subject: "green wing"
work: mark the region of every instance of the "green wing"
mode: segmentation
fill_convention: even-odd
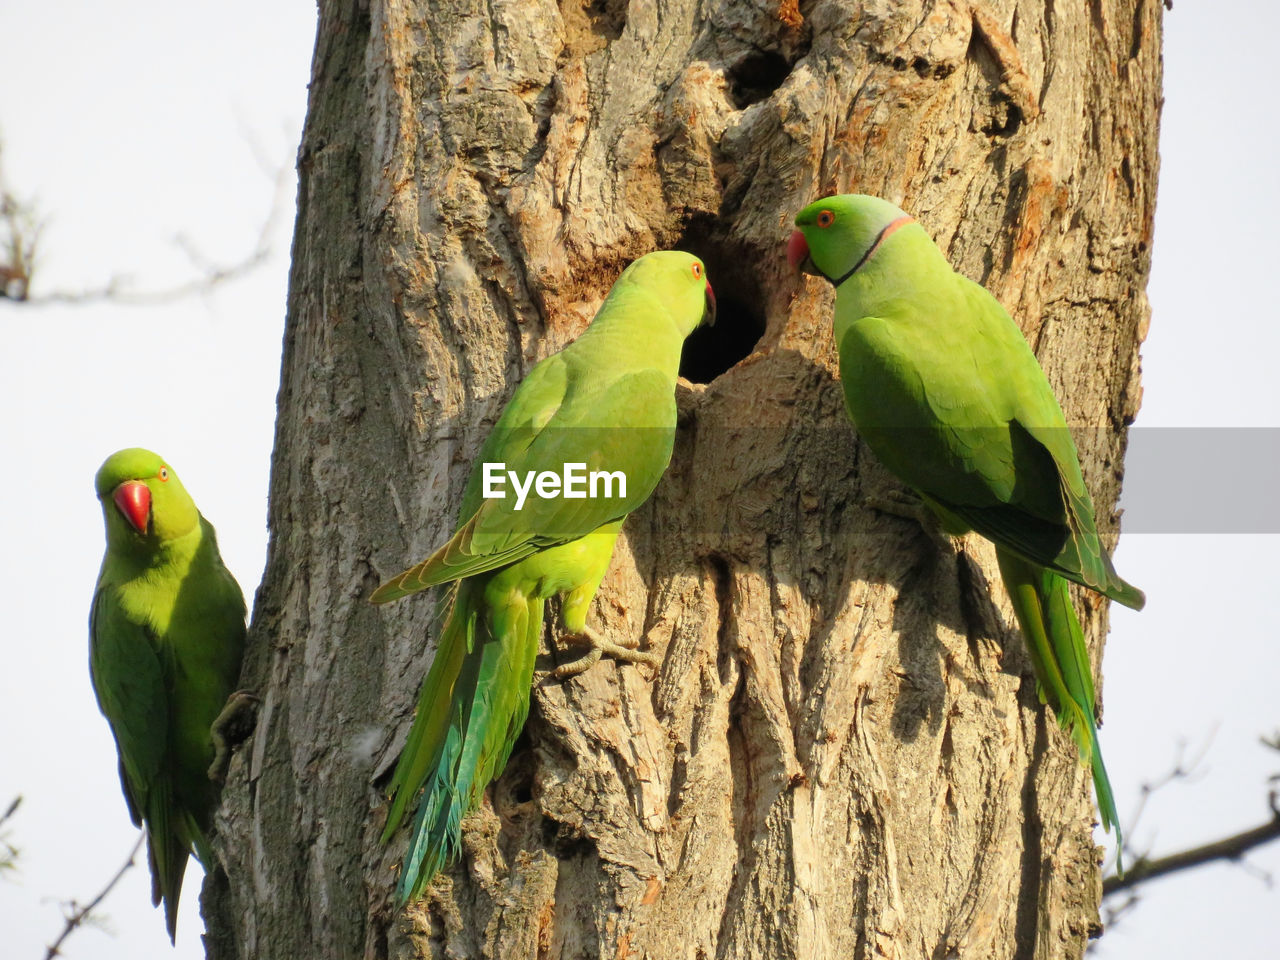
[[[573,377],[575,359],[567,350],[540,363],[524,381],[481,450],[464,495],[461,516],[467,518],[450,540],[424,561],[390,580],[371,595],[374,602],[386,602],[437,584],[493,570],[526,557],[546,547],[575,540],[612,521],[624,517],[648,498],[669,462],[674,441],[675,409],[671,381],[659,370],[628,371],[614,378],[587,372]],[[586,475],[594,471],[622,471],[626,477],[626,496],[540,499],[531,492],[521,510],[516,510],[514,492],[507,483],[505,498],[483,498],[483,464],[499,461],[522,478],[528,471],[560,471],[565,463],[583,463]]]
[[[153,634],[127,620],[111,586],[101,586],[95,595],[90,618],[90,675],[99,704],[108,721],[117,745],[122,786],[133,822],[141,827],[145,823],[154,905],[164,901],[166,924],[171,940],[175,937],[178,900],[192,844],[208,849],[201,829],[175,800],[172,776],[168,766],[169,699],[166,672]]]
[[[999,544],[1080,584],[1096,589],[1127,605],[1141,607],[1143,595],[1118,577],[1098,538],[1091,503],[1066,420],[1032,352],[1011,320],[983,288],[956,276],[966,296],[951,308],[962,315],[949,325],[923,322],[912,302],[898,301],[898,310],[881,317],[847,318],[840,326],[841,375],[851,413],[861,433],[889,469],[921,493],[937,509]]]
[[[169,716],[167,686],[154,638],[125,618],[111,587],[100,587],[95,594],[90,617],[90,675],[100,708],[107,718],[118,748],[122,786],[133,822],[141,827],[143,812],[147,809],[149,786],[160,779],[164,771]]]

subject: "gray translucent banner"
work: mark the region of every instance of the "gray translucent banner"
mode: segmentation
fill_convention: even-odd
[[[1280,428],[1136,428],[1130,429],[1121,501],[1123,533],[1280,533]]]
[[[486,498],[497,497],[497,513],[519,515],[521,527],[549,537],[576,537],[638,506],[659,481],[674,444],[677,457],[689,455],[689,442],[714,453],[721,463],[752,464],[742,472],[735,495],[754,496],[749,486],[800,461],[854,456],[854,428],[844,423],[806,431],[743,423],[700,423],[693,436],[665,427],[642,425],[496,430],[472,466],[471,482],[464,498],[473,510]],[[1204,533],[1209,534],[1280,533],[1280,428],[1131,428],[1121,498],[1123,533]],[[1057,475],[1053,457],[1069,456],[1071,442],[1093,449],[1105,448],[1111,437],[1090,437],[1088,428],[1057,429],[919,427],[884,425],[862,431],[867,445],[896,460],[883,466],[929,490],[929,478],[950,474],[957,504],[985,495],[984,481],[956,473],[958,455],[971,470],[998,477],[1013,463],[1014,486],[1026,485],[1019,495],[1040,502],[1031,489],[1053,490]],[[600,497],[595,494],[594,471],[618,471],[618,484],[600,484]],[[1092,495],[1097,491],[1099,477],[1092,472],[1085,476]],[[490,463],[493,483],[484,487],[484,465]],[[644,423],[644,411],[629,411],[626,418]],[[536,483],[534,474],[546,471],[554,475]]]

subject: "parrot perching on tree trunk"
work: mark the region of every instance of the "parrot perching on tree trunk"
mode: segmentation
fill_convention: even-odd
[[[885,200],[865,195],[839,195],[818,200],[800,212],[787,249],[790,265],[825,278],[836,287],[834,334],[847,410],[861,436],[886,467],[917,493],[950,534],[976,531],[995,543],[1000,570],[1029,651],[1042,703],[1047,701],[1091,768],[1102,822],[1122,846],[1116,807],[1098,743],[1092,667],[1066,583],[1069,579],[1134,609],[1143,607],[1144,595],[1117,575],[1098,537],[1090,498],[1063,413],[1032,350],[1009,315],[986,289],[955,272],[916,220]]]
[[[546,599],[561,594],[565,638],[594,648],[580,661],[556,672],[563,677],[587,668],[605,651],[623,660],[652,662],[648,655],[605,641],[585,625],[589,605],[606,572],[623,520],[649,497],[671,461],[676,424],[675,388],[683,340],[704,321],[713,323],[715,301],[701,261],[684,252],[664,251],[642,256],[622,273],[587,329],[570,345],[534,366],[514,393],[480,451],[463,494],[456,533],[430,557],[379,587],[370,598],[379,604],[440,584],[454,583],[439,605],[445,618],[436,653],[421,690],[416,715],[390,784],[391,805],[382,840],[391,838],[414,799],[421,796],[397,888],[400,902],[417,898],[459,845],[462,817],[478,805],[487,784],[501,772],[525,720]],[[569,464],[578,465],[580,479],[598,473],[622,473],[625,486],[584,481],[572,496],[530,489],[533,473],[567,474]],[[514,489],[498,487],[492,476],[511,477]]]
[[[208,837],[220,787],[210,776],[215,756],[215,722],[236,686],[244,648],[246,608],[242,592],[220,557],[213,527],[203,518],[171,466],[156,454],[138,447],[119,451],[106,460],[94,478],[105,520],[106,547],[90,614],[90,673],[98,703],[110,726],[117,746],[122,787],[132,821],[146,830],[154,905],[163,900],[167,931],[174,940],[178,903],[188,858],[193,851],[207,871],[212,863]]]

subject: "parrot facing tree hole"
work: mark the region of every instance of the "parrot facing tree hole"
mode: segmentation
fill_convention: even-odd
[[[546,600],[559,594],[565,639],[590,645],[591,653],[555,672],[562,677],[583,671],[607,653],[626,661],[655,663],[655,657],[600,638],[586,623],[590,603],[607,570],[623,520],[649,497],[671,460],[676,426],[675,387],[682,346],[695,327],[715,319],[715,300],[701,260],[688,253],[664,250],[641,257],[622,273],[587,329],[573,343],[534,366],[514,393],[480,451],[463,494],[455,534],[428,558],[381,585],[369,599],[378,604],[438,585],[452,584],[438,604],[442,626],[433,660],[420,693],[415,717],[391,780],[391,803],[382,839],[389,841],[415,800],[418,806],[397,888],[400,902],[416,898],[459,847],[462,817],[479,805],[487,784],[501,772],[526,719]],[[486,467],[499,463],[515,477],[565,473],[566,465],[626,475],[625,495],[511,497],[486,494]]]
[[[791,266],[825,278],[835,286],[834,337],[847,410],[859,434],[884,465],[919,495],[949,533],[960,535],[973,529],[995,544],[1000,570],[1030,655],[1041,701],[1051,705],[1062,727],[1071,733],[1092,773],[1103,827],[1116,832],[1118,852],[1123,846],[1114,800],[1098,742],[1092,666],[1067,586],[1070,580],[1137,610],[1144,606],[1144,594],[1118,576],[1096,530],[1092,504],[1063,413],[1038,362],[1016,324],[985,288],[954,272],[939,249],[914,219],[886,200],[864,195],[840,195],[820,199],[799,212],[787,252]]]

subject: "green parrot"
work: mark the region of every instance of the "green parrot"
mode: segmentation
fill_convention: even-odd
[[[416,899],[459,846],[461,818],[478,805],[487,783],[501,772],[525,720],[546,599],[561,594],[565,638],[593,648],[582,660],[556,671],[561,678],[588,668],[604,651],[624,660],[652,662],[650,656],[606,641],[586,626],[588,607],[607,570],[622,523],[654,490],[671,459],[676,425],[675,385],[683,341],[701,322],[714,322],[714,297],[701,260],[684,252],[660,251],[639,258],[622,273],[587,329],[573,343],[533,367],[515,392],[482,447],[463,494],[456,533],[428,558],[380,586],[370,597],[374,603],[388,602],[439,584],[454,583],[439,604],[444,623],[433,662],[421,689],[416,715],[390,784],[391,806],[382,838],[385,843],[401,824],[408,806],[421,795],[397,890],[400,902]],[[555,492],[550,484],[532,489],[534,473],[563,474]]]
[[[787,248],[791,266],[824,277],[836,287],[834,334],[847,409],[862,438],[888,469],[917,493],[947,531],[958,536],[973,529],[995,543],[999,567],[1031,656],[1041,702],[1048,702],[1091,768],[1102,822],[1122,844],[1115,802],[1098,744],[1092,667],[1066,583],[1070,580],[1137,610],[1145,604],[1143,593],[1119,577],[1098,538],[1091,500],[1064,415],[1032,350],[1009,315],[983,287],[954,272],[924,229],[909,215],[885,200],[865,195],[839,195],[817,200],[799,213]]]
[[[90,614],[90,674],[99,706],[109,723],[118,749],[120,781],[133,823],[146,828],[153,904],[164,904],[167,931],[174,941],[178,903],[188,858],[193,851],[207,870],[213,861],[207,840],[220,788],[209,771],[215,757],[214,723],[237,684],[245,639],[245,604],[242,592],[220,557],[213,528],[201,515],[173,469],[158,454],[133,447],[113,453],[96,473],[95,486],[105,517],[106,547]]]

